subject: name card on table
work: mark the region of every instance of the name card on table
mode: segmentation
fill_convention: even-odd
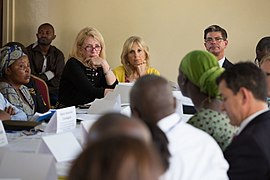
[[[87,144],[89,133],[90,128],[96,121],[97,120],[93,120],[89,121],[82,121],[81,124],[81,134],[82,132],[81,137],[81,142],[82,146],[85,146]]]
[[[57,109],[56,111],[51,118],[45,129],[45,132],[48,133],[59,133],[69,131],[75,128],[76,128],[76,111],[75,106],[71,106],[73,107],[61,108],[63,109]]]
[[[55,164],[53,157],[50,155],[29,153],[17,152],[10,151],[6,153],[2,160],[0,166],[0,179],[7,179],[38,180],[56,180],[57,176]]]
[[[42,137],[42,141],[39,148],[38,149],[38,153],[43,153],[48,154],[46,153],[52,154],[57,162],[63,162],[70,161],[74,159],[78,156],[78,154],[82,152],[82,148],[81,146],[75,137],[71,132],[57,134],[45,136]]]
[[[132,87],[134,83],[121,83],[117,84],[114,90],[112,91],[114,92],[108,93],[105,97],[105,99],[109,100],[114,98],[119,95],[120,95],[121,99],[121,105],[129,105],[130,102],[129,97],[130,92]]]
[[[120,112],[121,110],[121,103],[120,94],[112,99],[108,100],[104,98],[102,99],[95,99],[92,103],[87,112],[89,114],[103,114],[109,112]]]
[[[1,119],[0,121],[0,147],[3,146],[7,145],[8,143],[7,137],[5,132]]]

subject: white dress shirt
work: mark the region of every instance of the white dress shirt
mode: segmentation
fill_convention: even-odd
[[[170,167],[160,179],[165,180],[223,180],[228,179],[227,172],[229,166],[223,155],[222,151],[218,145],[212,137],[206,133],[182,121],[178,114],[174,113],[162,119],[158,122],[158,126],[165,132],[169,141],[169,150],[171,154],[170,163]]]
[[[220,67],[222,67],[225,60],[225,56],[219,60],[218,61]]]

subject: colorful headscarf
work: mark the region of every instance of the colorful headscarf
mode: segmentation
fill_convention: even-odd
[[[187,54],[182,60],[180,65],[180,69],[183,73],[188,79],[190,81],[195,85],[200,88],[200,91],[207,94],[210,97],[217,97],[218,95],[218,87],[216,83],[216,78],[221,75],[221,73],[225,70],[219,66],[217,58],[212,54],[206,51],[196,50]]]
[[[0,60],[0,77],[3,77],[5,70],[11,65],[18,59],[25,55],[26,55],[20,47],[16,45],[12,45],[14,46],[8,46],[4,47],[1,49]]]

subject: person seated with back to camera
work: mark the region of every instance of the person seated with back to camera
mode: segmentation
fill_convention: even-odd
[[[220,179],[228,180],[227,176],[228,164],[224,158],[221,149],[212,137],[208,134],[184,122],[178,113],[176,113],[176,101],[171,90],[169,83],[164,77],[151,74],[149,75],[145,75],[139,78],[134,84],[130,93],[130,105],[132,116],[139,118],[143,121],[156,125],[164,132],[168,139],[169,143],[168,149],[171,155],[169,159],[169,167],[162,177],[162,180],[199,180]]]
[[[92,102],[97,98],[103,98],[106,94],[114,89],[118,82],[108,63],[106,59],[105,52],[105,43],[103,38],[101,34],[96,28],[86,27],[81,30],[76,37],[70,57],[66,64],[60,81],[59,94],[59,102],[57,106],[58,108],[61,107],[76,106]]]
[[[197,50],[188,53],[182,60],[179,67],[178,84],[184,96],[190,97],[197,111],[188,121],[188,123],[206,132],[212,136],[217,142],[223,151],[229,145],[236,130],[236,127],[234,127],[229,123],[230,121],[226,114],[222,110],[222,101],[218,99],[219,92],[216,82],[217,77],[220,76],[224,69],[220,67],[217,61],[215,56],[209,52]]]
[[[154,68],[150,67],[150,57],[149,48],[141,37],[135,36],[130,36],[125,42],[123,46],[121,57],[121,61],[122,65],[115,68],[113,71],[117,78],[119,82],[132,82],[139,78],[140,77],[146,74],[151,74],[160,75],[160,72]]]
[[[160,155],[162,163],[164,168],[164,173],[169,167],[169,161],[170,153],[168,149],[168,140],[166,136],[162,130],[156,125],[152,123],[143,122],[137,118],[133,117],[129,117],[120,113],[107,113],[98,118],[97,121],[89,128],[89,135],[87,139],[88,144],[93,143],[102,139],[110,137],[122,135],[126,136],[130,136],[143,141],[147,143],[153,143],[155,147]]]
[[[95,142],[88,145],[84,150],[73,163],[70,170],[68,178],[70,180],[125,180],[129,179],[136,180],[158,180],[163,171],[162,163],[158,154],[152,144],[148,144],[141,140],[130,136],[118,135],[119,136],[108,137]]]
[[[0,91],[7,100],[12,104],[26,113],[28,121],[33,116],[36,111],[35,103],[28,89],[24,84],[28,83],[30,79],[31,73],[28,57],[23,51],[22,48],[15,45],[12,46],[6,46],[1,49],[0,70],[0,75],[1,79],[0,80]]]

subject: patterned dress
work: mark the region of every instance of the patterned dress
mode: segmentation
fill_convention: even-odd
[[[236,130],[236,127],[232,126],[229,122],[230,122],[229,118],[224,114],[210,109],[203,108],[193,115],[188,122],[190,124],[204,131],[213,137],[219,145],[223,151],[224,151],[227,146],[229,145]]]
[[[19,90],[22,95],[24,99],[22,99],[22,98],[14,88],[9,84],[5,82],[0,82],[0,91],[7,100],[12,104],[26,113],[27,117],[27,119],[29,119],[34,115],[35,111],[35,107],[34,102],[31,95],[26,86],[22,85]]]

